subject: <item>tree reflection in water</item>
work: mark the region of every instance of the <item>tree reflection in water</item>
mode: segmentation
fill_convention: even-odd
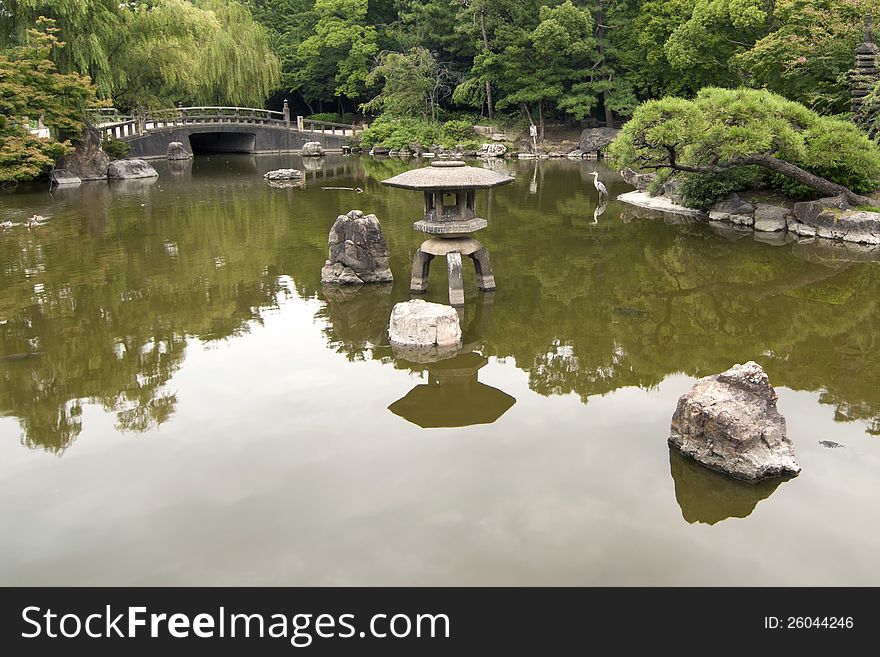
[[[35,358],[0,362],[0,413],[19,418],[25,445],[61,453],[82,431],[82,406],[91,402],[115,413],[120,431],[144,431],[172,417],[177,401],[167,384],[183,362],[188,340],[219,341],[247,332],[287,295],[320,299],[328,345],[349,359],[374,359],[408,369],[425,369],[393,359],[385,331],[392,304],[407,299],[410,258],[419,241],[410,224],[421,214],[420,200],[401,191],[380,188],[378,181],[418,164],[399,161],[325,157],[317,176],[302,189],[271,189],[261,180],[264,170],[297,165],[287,157],[211,156],[169,168],[159,162],[160,180],[131,190],[95,183],[64,192],[4,195],[4,212],[12,221],[38,213],[52,219],[39,229],[6,231],[0,240],[0,356],[36,352]],[[817,392],[840,421],[865,420],[871,433],[880,433],[880,270],[878,249],[818,242],[771,246],[745,236],[731,242],[695,221],[656,221],[612,201],[591,231],[582,228],[597,207],[583,162],[539,162],[539,194],[528,194],[534,163],[494,162],[521,174],[514,184],[485,195],[478,210],[490,221],[485,236],[499,284],[491,322],[479,339],[478,357],[510,358],[528,375],[530,388],[541,395],[576,394],[583,402],[625,386],[652,387],[674,372],[700,377],[753,358],[762,363],[776,386]],[[337,215],[356,207],[378,214],[388,241],[395,281],[392,287],[334,294],[320,288],[320,269],[326,257],[327,230]],[[363,195],[319,189],[330,178],[334,185],[363,188]],[[612,197],[627,189],[605,172]]]

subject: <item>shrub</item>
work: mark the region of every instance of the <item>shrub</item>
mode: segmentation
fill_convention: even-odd
[[[714,204],[727,198],[730,193],[742,191],[753,187],[762,177],[762,172],[755,167],[738,167],[720,174],[696,174],[690,173],[680,174],[680,183],[679,190],[681,194],[683,204],[688,207],[705,210],[711,208]]]
[[[475,136],[473,125],[471,121],[463,119],[449,121],[443,124],[441,130],[441,139],[444,146],[451,146],[463,141],[469,140],[473,140]]]
[[[361,146],[367,149],[377,144],[383,145],[393,149],[399,149],[411,143],[416,143],[426,146],[436,143],[440,137],[440,127],[436,124],[421,119],[403,118],[393,118],[380,116],[364,131],[361,137]]]
[[[114,139],[109,139],[105,137],[102,141],[102,149],[112,160],[125,158],[131,152],[131,146],[125,142]]]

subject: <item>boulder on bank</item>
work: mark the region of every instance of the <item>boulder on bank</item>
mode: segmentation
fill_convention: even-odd
[[[483,143],[476,155],[483,157],[503,157],[507,152],[507,147],[501,143]]]
[[[370,150],[370,155],[388,155],[391,150],[389,147],[377,144]]]
[[[754,216],[754,230],[762,232],[772,232],[785,231],[789,217],[792,213],[790,209],[780,206],[760,203],[755,207]]]
[[[319,157],[324,155],[324,151],[322,145],[316,141],[311,141],[304,144],[301,150],[301,157]]]
[[[393,308],[390,320],[388,333],[395,354],[416,362],[428,362],[454,356],[461,344],[462,335],[458,314],[453,307],[441,304],[427,302],[419,298],[411,301],[397,304]]]
[[[801,469],[796,463],[793,444],[787,435],[785,418],[776,409],[777,395],[767,375],[757,363],[750,361],[743,365],[736,365],[723,373],[700,379],[691,390],[680,398],[672,420],[669,444],[679,449],[685,455],[708,467],[747,481],[757,481],[767,478],[786,475],[797,475]]]
[[[321,271],[321,282],[327,284],[344,284],[387,283],[394,281],[389,265],[389,252],[376,215],[365,215],[359,210],[353,210],[344,215],[339,215],[330,230],[328,238],[329,257]]]
[[[166,153],[167,159],[174,161],[193,159],[193,154],[188,151],[182,142],[173,141],[168,144]]]
[[[656,178],[656,174],[652,173],[645,174],[641,174],[628,167],[620,171],[619,173],[626,183],[640,191],[646,191],[650,185]]]
[[[794,204],[794,219],[789,221],[788,226],[789,230],[803,236],[815,236],[865,244],[880,244],[880,213],[871,211],[854,210],[842,196],[838,196]]]
[[[589,128],[582,131],[579,144],[579,149],[585,153],[595,154],[600,152],[609,146],[619,133],[619,129],[606,127]]]
[[[734,192],[729,195],[726,199],[715,204],[709,211],[709,217],[711,221],[726,222],[746,226],[753,226],[755,219],[754,214],[756,209],[755,205],[742,199],[738,194]]]
[[[149,163],[142,159],[123,159],[110,162],[107,173],[107,177],[112,180],[125,180],[158,177],[158,173]]]
[[[75,143],[75,150],[62,158],[59,168],[70,172],[84,181],[106,179],[111,158],[101,149],[101,132],[93,126],[86,126],[81,140]]]

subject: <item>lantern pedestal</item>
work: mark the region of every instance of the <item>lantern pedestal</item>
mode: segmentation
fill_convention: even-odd
[[[459,238],[432,238],[422,243],[414,255],[410,291],[419,294],[427,292],[430,263],[434,257],[445,256],[447,263],[449,301],[452,306],[464,306],[464,294],[462,272],[462,255],[471,258],[475,268],[478,286],[481,291],[495,291],[495,282],[487,249],[478,241],[471,237],[461,237]]]

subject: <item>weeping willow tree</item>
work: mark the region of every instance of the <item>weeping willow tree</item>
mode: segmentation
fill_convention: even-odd
[[[40,15],[54,18],[67,48],[52,52],[53,59],[61,71],[74,71],[92,76],[101,97],[110,98],[120,107],[159,106],[182,100],[206,104],[261,105],[279,83],[281,65],[271,50],[267,31],[254,21],[247,7],[234,0],[146,0],[127,2],[116,0],[0,0],[0,45],[10,46],[21,40]]]

